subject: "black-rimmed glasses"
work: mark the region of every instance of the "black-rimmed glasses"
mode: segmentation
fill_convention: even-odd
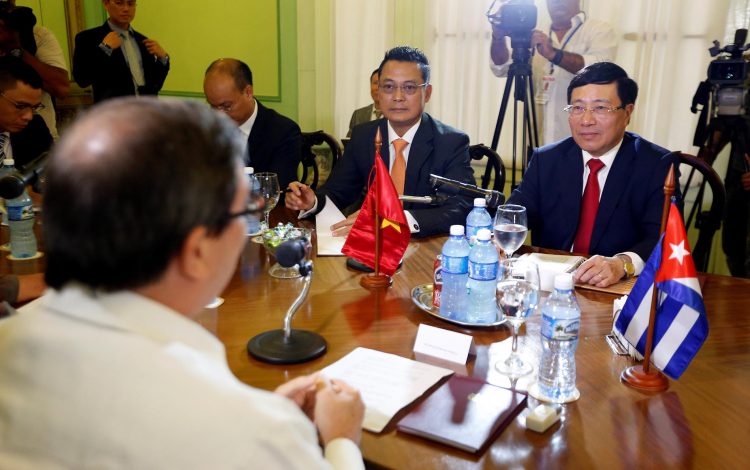
[[[45,106],[42,102],[35,105],[33,105],[26,103],[18,102],[6,96],[4,92],[0,92],[0,96],[9,102],[15,107],[17,111],[22,112],[27,111],[25,110],[30,110],[34,113],[38,112],[45,108]]]

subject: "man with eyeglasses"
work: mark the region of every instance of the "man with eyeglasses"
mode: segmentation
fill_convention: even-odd
[[[305,185],[297,182],[290,183],[285,206],[301,211],[300,218],[319,212],[329,201],[342,210],[354,204],[362,195],[374,162],[376,130],[380,130],[382,138],[381,156],[390,173],[397,191],[400,195],[423,196],[434,194],[428,177],[433,174],[474,185],[468,150],[469,140],[466,134],[442,123],[423,111],[432,93],[429,62],[421,50],[401,45],[388,51],[379,67],[378,102],[385,118],[355,126],[344,154],[332,171],[331,176],[319,191],[315,192]],[[448,233],[451,225],[464,223],[472,202],[471,198],[457,195],[449,198],[443,205],[431,207],[423,204],[403,203],[412,236],[425,236]],[[347,235],[356,218],[358,211],[330,227],[335,235]]]
[[[0,430],[0,468],[210,469],[215,468],[364,469],[359,446],[364,407],[358,392],[339,380],[326,381],[314,374],[295,378],[271,392],[244,385],[230,372],[223,343],[193,320],[210,300],[220,293],[231,279],[247,239],[245,213],[262,210],[262,206],[247,207],[252,200],[242,166],[242,144],[231,121],[199,103],[146,97],[112,100],[93,109],[62,136],[47,167],[46,195],[43,208],[49,288],[43,297],[0,322]]]
[[[301,132],[299,126],[292,120],[265,106],[254,97],[252,72],[248,65],[237,59],[226,58],[217,60],[210,64],[205,73],[203,86],[207,101],[211,107],[227,115],[236,123],[245,143],[244,157],[246,166],[252,166],[255,172],[272,172],[277,174],[280,186],[284,188],[297,178],[297,171],[301,158]]]
[[[671,164],[679,178],[678,161],[670,152],[626,130],[630,120],[638,90],[637,85],[620,66],[608,62],[600,62],[584,68],[572,80],[567,90],[568,104],[566,108],[572,137],[540,148],[534,152],[520,185],[512,194],[508,202],[526,207],[533,245],[542,247],[593,255],[575,273],[575,281],[604,287],[639,273],[659,238],[664,194],[662,187]],[[675,196],[682,205],[678,187]]]
[[[107,21],[101,26],[80,32],[76,35],[73,62],[73,77],[80,87],[92,86],[94,102],[99,102],[113,97],[135,95],[157,95],[161,89],[169,71],[170,63],[168,54],[156,40],[148,38],[132,28],[131,23],[135,16],[137,4],[135,0],[103,0],[103,5],[109,16]]]
[[[44,152],[48,151],[52,144],[52,137],[42,117],[35,113],[45,106],[41,103],[42,95],[42,79],[32,67],[16,57],[10,56],[0,57],[0,160],[7,158],[12,158],[16,166],[22,166],[35,159]]]

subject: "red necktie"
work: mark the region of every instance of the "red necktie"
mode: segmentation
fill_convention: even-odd
[[[599,203],[600,190],[597,175],[600,170],[606,165],[598,159],[593,158],[587,162],[590,171],[582,198],[579,222],[572,251],[589,254],[590,242]]]
[[[406,140],[400,138],[393,141],[393,145],[395,150],[395,158],[391,170],[391,177],[398,194],[403,195],[405,184],[405,179],[406,163],[403,151],[408,144]]]

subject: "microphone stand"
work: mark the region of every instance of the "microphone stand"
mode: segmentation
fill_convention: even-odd
[[[303,259],[299,261],[299,271],[303,278],[303,287],[297,297],[288,310],[284,318],[284,328],[268,331],[251,338],[247,345],[248,353],[257,360],[273,364],[295,364],[310,361],[324,354],[327,349],[327,343],[322,336],[312,331],[293,329],[291,325],[292,320],[297,311],[307,298],[313,275],[313,263],[309,260],[305,261],[303,255]]]

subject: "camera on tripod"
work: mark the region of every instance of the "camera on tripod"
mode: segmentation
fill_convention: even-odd
[[[747,59],[743,58],[743,53],[750,48],[750,44],[744,45],[747,37],[747,29],[738,29],[735,33],[734,42],[722,48],[718,40],[713,41],[714,46],[709,49],[711,57],[719,56],[708,65],[708,81],[713,87],[713,102],[716,109],[717,115],[730,116],[736,116],[746,114],[750,111],[750,102],[748,102],[748,81],[750,69]]]
[[[501,29],[507,31],[511,41],[511,46],[514,50],[518,48],[530,49],[531,45],[531,36],[537,22],[537,9],[532,0],[494,0],[486,14],[490,23],[497,26]]]

